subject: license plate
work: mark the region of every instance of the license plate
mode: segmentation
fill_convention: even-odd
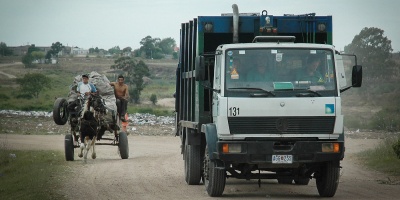
[[[293,161],[293,156],[291,155],[272,155],[272,163],[277,164],[291,164]]]

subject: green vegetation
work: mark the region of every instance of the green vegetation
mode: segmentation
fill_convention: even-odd
[[[152,94],[150,97],[150,101],[154,104],[152,105],[156,105],[157,101],[157,95],[156,94]]]
[[[144,105],[137,104],[129,106],[128,107],[128,113],[147,113],[152,114],[158,116],[171,116],[173,115],[173,111],[172,109],[168,109],[160,106],[148,105]]]
[[[61,190],[62,181],[58,175],[60,171],[65,171],[65,164],[63,152],[51,151],[30,151],[10,150],[5,148],[3,143],[3,147],[0,146],[0,193],[1,199],[17,199],[21,200],[26,199],[66,199],[56,192]]]
[[[52,110],[53,105],[55,97],[67,97],[69,89],[68,85],[72,84],[73,77],[77,75],[74,73],[68,72],[61,70],[53,69],[51,70],[47,70],[42,72],[42,76],[43,75],[52,80],[52,88],[49,90],[41,91],[40,95],[36,98],[30,99],[17,99],[19,94],[15,87],[0,87],[0,95],[10,97],[1,100],[0,103],[0,109],[24,110],[25,111],[33,110],[48,111]]]
[[[343,102],[342,101],[343,109],[342,110],[345,116],[344,121],[346,127],[356,129],[382,130],[388,132],[395,132],[400,131],[400,89],[397,84],[400,80],[400,53],[392,53],[391,41],[384,35],[384,31],[378,28],[371,27],[362,29],[360,33],[354,37],[352,43],[345,47],[345,52],[357,54],[357,62],[363,66],[363,83],[361,88],[355,88],[347,91],[342,94]],[[391,137],[386,139],[374,149],[363,152],[359,154],[361,158],[367,166],[375,170],[389,174],[399,176],[400,174],[400,160],[397,156],[396,151],[400,151],[400,139]]]
[[[148,59],[160,59],[164,58],[164,55],[169,55],[173,54],[176,43],[174,39],[169,37],[170,38],[159,39],[161,38],[153,38],[149,35],[144,38],[140,41],[141,46],[140,48],[135,50],[135,56],[140,57],[144,57]]]
[[[398,138],[397,141],[395,141],[392,145],[392,147],[398,159],[399,158],[400,160],[400,138]]]
[[[151,96],[151,94],[157,94],[157,99],[170,98],[172,98],[175,91],[175,80],[167,80],[157,79],[153,79],[151,83],[147,85],[141,97],[143,99],[149,99]]]
[[[7,95],[3,94],[0,94],[0,100],[6,100],[10,99]]]
[[[36,65],[32,64],[32,63],[34,60],[33,56],[30,54],[26,54],[26,55],[22,57],[22,63],[28,68],[32,68]]]
[[[400,138],[395,138],[391,137],[393,138],[388,138],[382,141],[376,148],[369,150],[363,152],[359,154],[361,158],[369,168],[386,173],[390,175],[400,176],[400,160],[397,156],[395,152],[393,150],[393,145],[397,144],[398,146],[399,144],[399,140]]]
[[[51,89],[41,91],[37,98],[28,99],[24,98],[18,98],[20,88],[15,79],[0,79],[0,109],[9,110],[22,110],[27,111],[31,110],[44,111],[51,111],[53,108],[54,100],[58,97],[67,97],[70,89],[69,86],[73,83],[74,77],[80,74],[96,71],[106,75],[110,81],[115,81],[118,74],[123,73],[121,70],[116,70],[109,73],[103,73],[110,70],[110,66],[114,64],[114,59],[99,58],[93,57],[88,58],[60,57],[59,63],[54,65],[42,64],[37,64],[35,69],[27,68],[19,64],[1,68],[4,72],[17,75],[17,78],[22,78],[25,74],[32,73],[39,73],[51,79]],[[152,60],[144,60],[149,69],[150,78],[145,78],[144,88],[141,92],[140,99],[146,104],[152,94],[157,94],[158,100],[165,98],[171,98],[175,90],[175,77],[176,61],[170,60],[164,60],[160,61]],[[131,103],[127,105],[131,113],[140,112],[147,112],[158,115],[172,115],[172,109],[159,106],[136,104]],[[1,57],[0,62],[11,63],[12,59],[8,57]],[[134,88],[134,86],[128,83],[130,88]]]
[[[34,97],[37,99],[39,96],[40,92],[48,88],[51,88],[51,79],[44,75],[39,73],[27,73],[29,74],[25,74],[22,78],[18,78],[16,81],[20,86],[22,94],[28,97]]]
[[[131,87],[129,87],[129,93],[132,94],[131,97],[131,102],[132,100],[136,103],[139,103],[141,92],[144,88],[145,86],[144,82],[143,77],[148,76],[150,76],[149,69],[147,65],[141,60],[136,60],[130,57],[126,56],[125,57],[121,57],[115,60],[114,62],[115,64],[111,66],[112,69],[116,69],[124,71],[125,74],[126,72],[125,79],[124,77],[126,83],[131,85]]]
[[[51,50],[48,51],[45,57],[47,58],[45,59],[52,59],[50,58],[54,57],[58,58],[58,53],[65,47],[59,42],[55,42],[57,43],[52,43]]]
[[[7,48],[7,44],[3,42],[0,42],[0,55],[5,56],[9,56],[13,54],[13,52],[8,46]]]
[[[397,84],[400,80],[400,53],[392,53],[391,41],[384,35],[384,31],[378,28],[371,27],[362,29],[359,34],[355,36],[351,44],[345,47],[345,52],[349,53],[353,53],[357,55],[358,64],[363,65],[363,82],[362,87],[349,90],[343,93],[343,112],[345,116],[345,126],[349,128],[360,129],[371,129],[389,131],[389,132],[400,131],[400,89]]]

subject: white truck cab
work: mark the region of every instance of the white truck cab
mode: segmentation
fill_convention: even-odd
[[[267,43],[233,44],[220,45],[217,50],[214,79],[213,118],[217,128],[218,137],[222,140],[243,140],[247,138],[280,138],[285,137],[329,139],[338,139],[343,132],[343,116],[341,112],[340,89],[346,87],[346,82],[341,55],[335,53],[333,45],[311,44],[302,44],[269,42]]]

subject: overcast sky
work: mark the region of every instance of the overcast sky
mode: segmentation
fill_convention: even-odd
[[[67,46],[77,46],[83,48],[99,47],[107,50],[118,45],[121,49],[129,46],[135,49],[140,47],[139,41],[148,35],[160,38],[173,37],[179,45],[179,34],[180,24],[197,16],[216,15],[232,12],[231,4],[238,4],[239,12],[260,12],[265,9],[272,15],[316,13],[318,15],[333,15],[333,43],[338,50],[343,50],[344,46],[349,44],[355,36],[365,27],[376,27],[384,30],[385,35],[391,40],[394,52],[400,52],[400,18],[398,13],[400,9],[400,0],[394,0],[90,0],[0,0],[0,41],[4,42],[9,46],[15,46],[31,44],[38,46],[50,46],[54,42],[58,41]]]

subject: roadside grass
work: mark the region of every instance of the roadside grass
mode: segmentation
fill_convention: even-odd
[[[9,148],[8,144],[6,140],[0,140],[0,167],[9,163],[10,159],[9,158]],[[0,179],[2,176],[3,175],[0,175]]]
[[[53,104],[56,97],[64,97],[68,94],[69,86],[72,82],[75,75],[74,73],[61,70],[53,69],[55,70],[45,70],[41,72],[45,75],[51,78],[52,82],[52,87],[43,91],[39,94],[39,98],[25,99],[16,97],[20,92],[18,88],[14,87],[0,87],[0,94],[10,97],[7,99],[3,99],[0,103],[0,109],[24,110],[25,111],[35,110],[38,111],[48,111],[52,110]]]
[[[157,96],[157,99],[168,98],[173,98],[173,95],[175,91],[175,80],[170,80],[154,79],[151,84],[147,85],[142,92],[141,96],[141,100],[147,101],[149,100],[151,95],[154,94],[158,95]]]
[[[360,114],[361,112],[357,113],[350,113],[345,115],[344,118],[344,126],[348,128],[353,130],[360,129],[369,130],[373,129],[373,127],[370,121],[371,116],[370,116],[367,114],[361,113],[365,115],[362,115]]]
[[[172,108],[168,108],[156,105],[138,104],[129,104],[127,113],[128,112],[129,114],[138,113],[147,113],[152,114],[158,116],[173,116],[173,110]]]
[[[366,165],[368,167],[374,170],[389,174],[389,175],[400,176],[400,160],[396,155],[392,147],[393,144],[399,139],[400,139],[399,137],[390,137],[392,138],[387,138],[382,141],[376,148],[364,151],[364,152],[359,153],[359,155],[362,160]]]
[[[0,198],[4,200],[7,199],[17,199],[21,200],[26,199],[67,199],[58,192],[61,190],[63,179],[57,174],[61,171],[65,171],[65,160],[62,152],[54,151],[31,151],[11,150],[3,146],[0,146]]]

